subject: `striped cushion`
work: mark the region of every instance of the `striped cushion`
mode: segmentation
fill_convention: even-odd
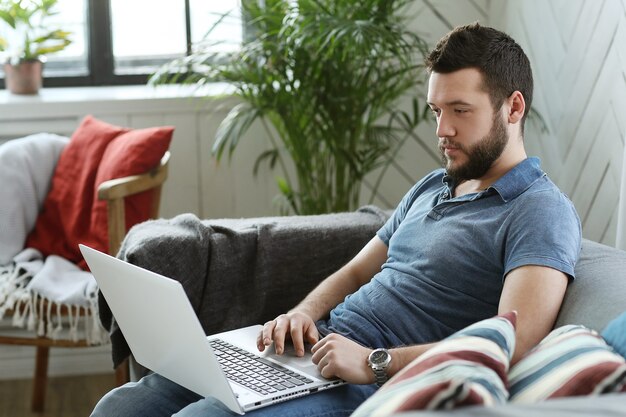
[[[509,374],[511,402],[520,403],[530,403],[545,399],[569,396],[589,395],[611,392],[626,392],[626,360],[615,352],[596,332],[580,325],[567,325],[554,330],[512,368]]]
[[[355,411],[352,417],[377,416],[385,416],[398,412],[417,409],[448,409],[460,406],[480,404],[487,405],[505,403],[507,398],[507,372],[515,344],[515,325],[516,313],[512,312],[476,323],[448,337],[413,361],[386,383],[382,388]]]

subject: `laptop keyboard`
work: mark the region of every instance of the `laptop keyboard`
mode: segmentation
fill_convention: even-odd
[[[239,348],[231,344],[219,339],[214,339],[209,342],[224,372],[229,379],[242,385],[258,393],[263,395],[275,393],[299,386],[314,382],[313,380],[270,361]]]

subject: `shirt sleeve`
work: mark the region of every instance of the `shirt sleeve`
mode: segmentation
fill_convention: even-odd
[[[526,265],[546,266],[560,271],[574,278],[574,268],[579,257],[582,236],[580,221],[572,203],[565,195],[555,189],[530,194],[517,204],[510,217],[511,220],[504,250],[504,276],[514,269]]]

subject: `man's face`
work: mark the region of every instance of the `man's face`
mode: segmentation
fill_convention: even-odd
[[[508,131],[500,112],[494,112],[487,92],[482,89],[482,76],[478,70],[471,68],[447,74],[432,73],[429,82],[428,102],[437,120],[437,134],[443,162],[448,174],[457,180],[477,179],[484,176],[503,152],[508,142]]]

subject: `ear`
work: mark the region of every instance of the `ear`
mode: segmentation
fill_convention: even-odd
[[[508,122],[512,124],[519,122],[522,118],[524,114],[526,105],[523,95],[520,91],[515,91],[510,95],[506,101],[508,105]]]

